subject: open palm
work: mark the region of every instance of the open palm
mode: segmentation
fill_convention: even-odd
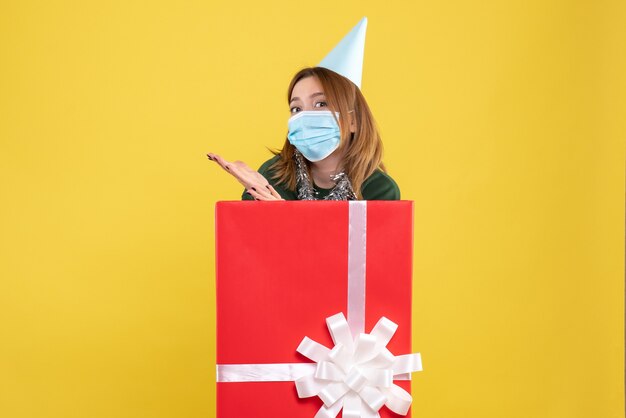
[[[229,162],[218,155],[213,153],[208,153],[207,156],[210,160],[215,162],[230,174],[234,176],[256,200],[284,200],[280,195],[269,183],[265,177],[255,170],[252,169],[242,161]]]

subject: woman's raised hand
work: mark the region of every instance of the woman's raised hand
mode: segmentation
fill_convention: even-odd
[[[230,162],[225,160],[217,154],[212,153],[208,153],[207,156],[210,160],[215,162],[230,174],[234,176],[246,189],[249,194],[257,200],[284,200],[280,195],[269,183],[266,178],[256,171],[247,166],[244,162],[240,161]]]

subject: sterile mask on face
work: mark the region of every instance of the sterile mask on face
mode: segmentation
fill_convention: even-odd
[[[327,157],[339,147],[341,135],[339,126],[331,111],[300,111],[291,117],[288,122],[289,131],[288,136],[289,142],[297,148],[308,161],[315,162],[320,161]],[[337,117],[339,117],[339,112],[334,112]]]

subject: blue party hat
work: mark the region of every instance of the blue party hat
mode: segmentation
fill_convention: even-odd
[[[367,17],[364,17],[335,47],[335,48],[317,65],[334,71],[349,79],[360,88],[361,86],[363,60],[364,54],[365,38],[367,23]]]

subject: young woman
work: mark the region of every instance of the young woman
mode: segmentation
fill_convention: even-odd
[[[383,145],[371,112],[359,88],[347,78],[322,66],[301,69],[291,80],[287,96],[291,114],[288,134],[283,147],[274,157],[264,163],[257,173],[242,162],[229,162],[215,154],[209,153],[208,158],[217,163],[236,178],[246,188],[242,200],[356,200],[400,200],[400,191],[394,180],[388,175],[382,162]]]

